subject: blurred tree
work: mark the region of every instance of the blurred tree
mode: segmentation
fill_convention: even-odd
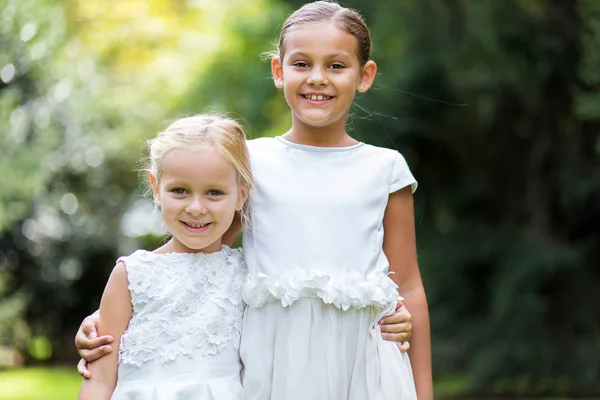
[[[32,255],[42,256],[42,249],[38,240],[39,236],[59,236],[61,225],[56,215],[47,212],[40,220],[40,230],[35,229],[32,223],[24,224],[22,218],[31,213],[33,203],[42,198],[44,185],[64,162],[63,156],[58,150],[64,134],[63,126],[73,126],[65,101],[72,92],[72,80],[61,70],[60,59],[53,53],[63,45],[65,38],[65,11],[54,2],[20,2],[10,1],[3,3],[0,28],[0,115],[3,122],[0,138],[1,153],[0,158],[0,231],[5,233],[0,240],[0,344],[13,343],[20,348],[26,348],[31,335],[28,324],[23,320],[22,311],[26,309],[34,292],[28,279],[32,274],[26,263],[26,257]]]
[[[104,1],[10,0],[2,12],[0,63],[2,70],[0,93],[0,114],[9,128],[0,138],[2,146],[0,192],[0,344],[12,344],[35,358],[74,359],[73,335],[82,318],[97,307],[104,283],[117,257],[141,246],[152,247],[162,240],[160,225],[149,201],[143,198],[145,188],[136,172],[142,141],[155,135],[162,121],[207,110],[242,116],[257,129],[265,126],[268,115],[257,100],[277,95],[267,80],[249,79],[262,65],[259,55],[266,48],[282,11],[279,7],[265,7],[266,1],[253,2],[204,0],[177,2],[167,0],[131,1],[106,6]],[[204,80],[212,83],[202,87]]]
[[[589,69],[598,52],[590,51],[592,43],[598,43],[599,11],[597,2],[552,1],[455,2],[423,1],[395,12],[378,12],[376,21],[391,21],[387,15],[401,15],[405,41],[400,46],[388,35],[377,54],[401,51],[406,62],[395,68],[399,61],[385,58],[382,70],[391,72],[382,85],[449,102],[467,102],[466,108],[417,99],[371,104],[375,109],[398,117],[398,123],[382,122],[395,141],[407,151],[423,187],[419,199],[424,205],[424,219],[419,231],[421,262],[431,307],[437,368],[439,372],[467,371],[471,384],[500,391],[563,392],[596,386],[600,375],[600,327],[596,309],[600,306],[599,271],[591,267],[600,261],[599,245],[600,164],[598,72]]]
[[[600,371],[599,272],[591,267],[599,263],[600,183],[600,90],[600,4],[593,0],[483,0],[479,1],[409,0],[398,2],[349,0],[342,3],[361,10],[372,28],[375,58],[380,72],[373,90],[357,98],[349,129],[360,140],[399,149],[407,158],[421,186],[416,196],[420,264],[430,304],[436,377],[467,376],[469,388],[480,391],[534,393],[596,389]],[[0,31],[0,110],[3,123],[0,139],[0,345],[9,343],[36,356],[57,360],[73,355],[72,337],[81,318],[96,307],[114,258],[139,246],[152,247],[160,240],[160,231],[135,169],[142,141],[154,135],[163,120],[208,109],[242,117],[252,137],[279,134],[289,125],[289,109],[269,79],[269,66],[259,58],[275,38],[286,14],[303,1],[132,0],[107,6],[102,0],[3,0]],[[50,356],[43,338],[50,340]]]

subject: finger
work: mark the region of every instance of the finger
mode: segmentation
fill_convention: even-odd
[[[106,345],[94,349],[88,350],[82,350],[80,353],[81,356],[85,361],[90,362],[94,361],[107,354],[111,352],[112,350],[112,346]]]
[[[401,312],[397,312],[391,315],[390,315],[383,318],[379,321],[380,325],[391,324],[403,323],[410,322],[411,320],[411,315],[408,313]]]
[[[78,362],[77,369],[79,374],[86,379],[87,379],[91,378],[91,374],[89,370],[87,368],[87,364],[85,360],[84,359],[80,359],[79,364]]]
[[[86,337],[90,339],[95,339],[97,336],[97,331],[95,325],[92,323],[86,323],[82,324],[81,330]]]
[[[84,335],[80,333],[76,338],[75,342],[76,346],[80,352],[83,350],[93,350],[103,345],[109,344],[113,342],[113,337],[109,335],[105,335],[94,339],[90,339]]]
[[[410,343],[408,341],[404,341],[406,342],[398,343],[398,346],[401,352],[404,353],[408,351],[410,347]]]
[[[404,307],[403,301],[402,300],[398,300],[396,306],[396,310],[397,312],[400,308]]]
[[[384,340],[399,343],[410,340],[410,334],[405,332],[399,333],[392,333],[382,332],[382,337]]]
[[[382,325],[380,328],[382,332],[395,333],[409,333],[412,329],[412,325],[409,321],[405,323],[394,324]]]
[[[380,320],[380,324],[406,322],[411,320],[412,316],[404,306],[398,308],[393,314],[385,316]]]
[[[380,320],[380,325],[395,324],[399,323],[406,322],[402,317],[402,314],[396,314],[398,313],[385,317]]]

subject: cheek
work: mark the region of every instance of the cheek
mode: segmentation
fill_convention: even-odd
[[[237,198],[232,196],[225,200],[215,203],[213,207],[214,212],[224,217],[227,216],[235,214],[235,209],[237,205]]]
[[[168,196],[161,196],[161,209],[170,209],[176,207],[177,203],[177,201],[173,199]]]
[[[293,82],[288,82],[286,81],[283,86],[283,88],[282,88],[285,95],[287,95],[293,92],[298,85],[297,85]]]
[[[347,75],[341,75],[332,79],[338,87],[354,91],[358,85],[360,81],[359,80],[354,74],[349,74]]]
[[[303,79],[303,75],[302,74],[295,71],[292,71],[288,72],[284,72],[284,83],[283,88],[286,89],[292,89],[297,87],[302,84]]]
[[[180,213],[186,207],[183,201],[171,198],[164,196],[162,202],[161,200],[161,205],[160,209],[162,215],[175,215]]]

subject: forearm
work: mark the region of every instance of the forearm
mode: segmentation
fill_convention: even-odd
[[[412,322],[413,332],[411,337],[409,353],[418,397],[419,400],[433,400],[433,394],[430,330],[430,325],[427,301],[423,286],[420,285],[401,294],[405,299],[404,303],[412,316]]]
[[[81,388],[79,399],[82,400],[99,400],[110,399],[117,383],[117,358],[118,348],[117,351],[103,357],[89,364],[89,368],[92,375],[91,379],[84,379]]]
[[[412,335],[409,352],[417,392],[418,400],[433,400],[433,394],[431,355],[430,328],[428,306],[417,262],[414,225],[414,217],[413,200],[411,188],[407,187],[391,194],[388,203],[384,217],[384,237],[383,250],[390,263],[390,272],[394,272],[391,277],[398,286],[399,294],[404,297],[404,304],[412,316]]]
[[[114,390],[114,385],[112,388],[104,383],[91,379],[85,379],[82,384],[79,394],[78,400],[110,400]]]
[[[94,361],[89,364],[90,379],[84,380],[81,390],[80,399],[110,399],[116,385],[118,377],[118,352],[121,335],[127,328],[132,315],[132,308],[125,266],[124,262],[119,262],[112,271],[102,297],[98,313],[95,317],[98,321],[98,334],[103,335],[111,335],[115,340],[115,347],[114,351]]]

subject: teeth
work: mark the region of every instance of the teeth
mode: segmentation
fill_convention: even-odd
[[[306,98],[310,100],[317,101],[329,100],[331,97],[332,96],[314,95],[305,95]]]
[[[186,224],[193,228],[200,228],[204,227],[208,225],[208,223],[202,224],[196,224],[188,223]]]

